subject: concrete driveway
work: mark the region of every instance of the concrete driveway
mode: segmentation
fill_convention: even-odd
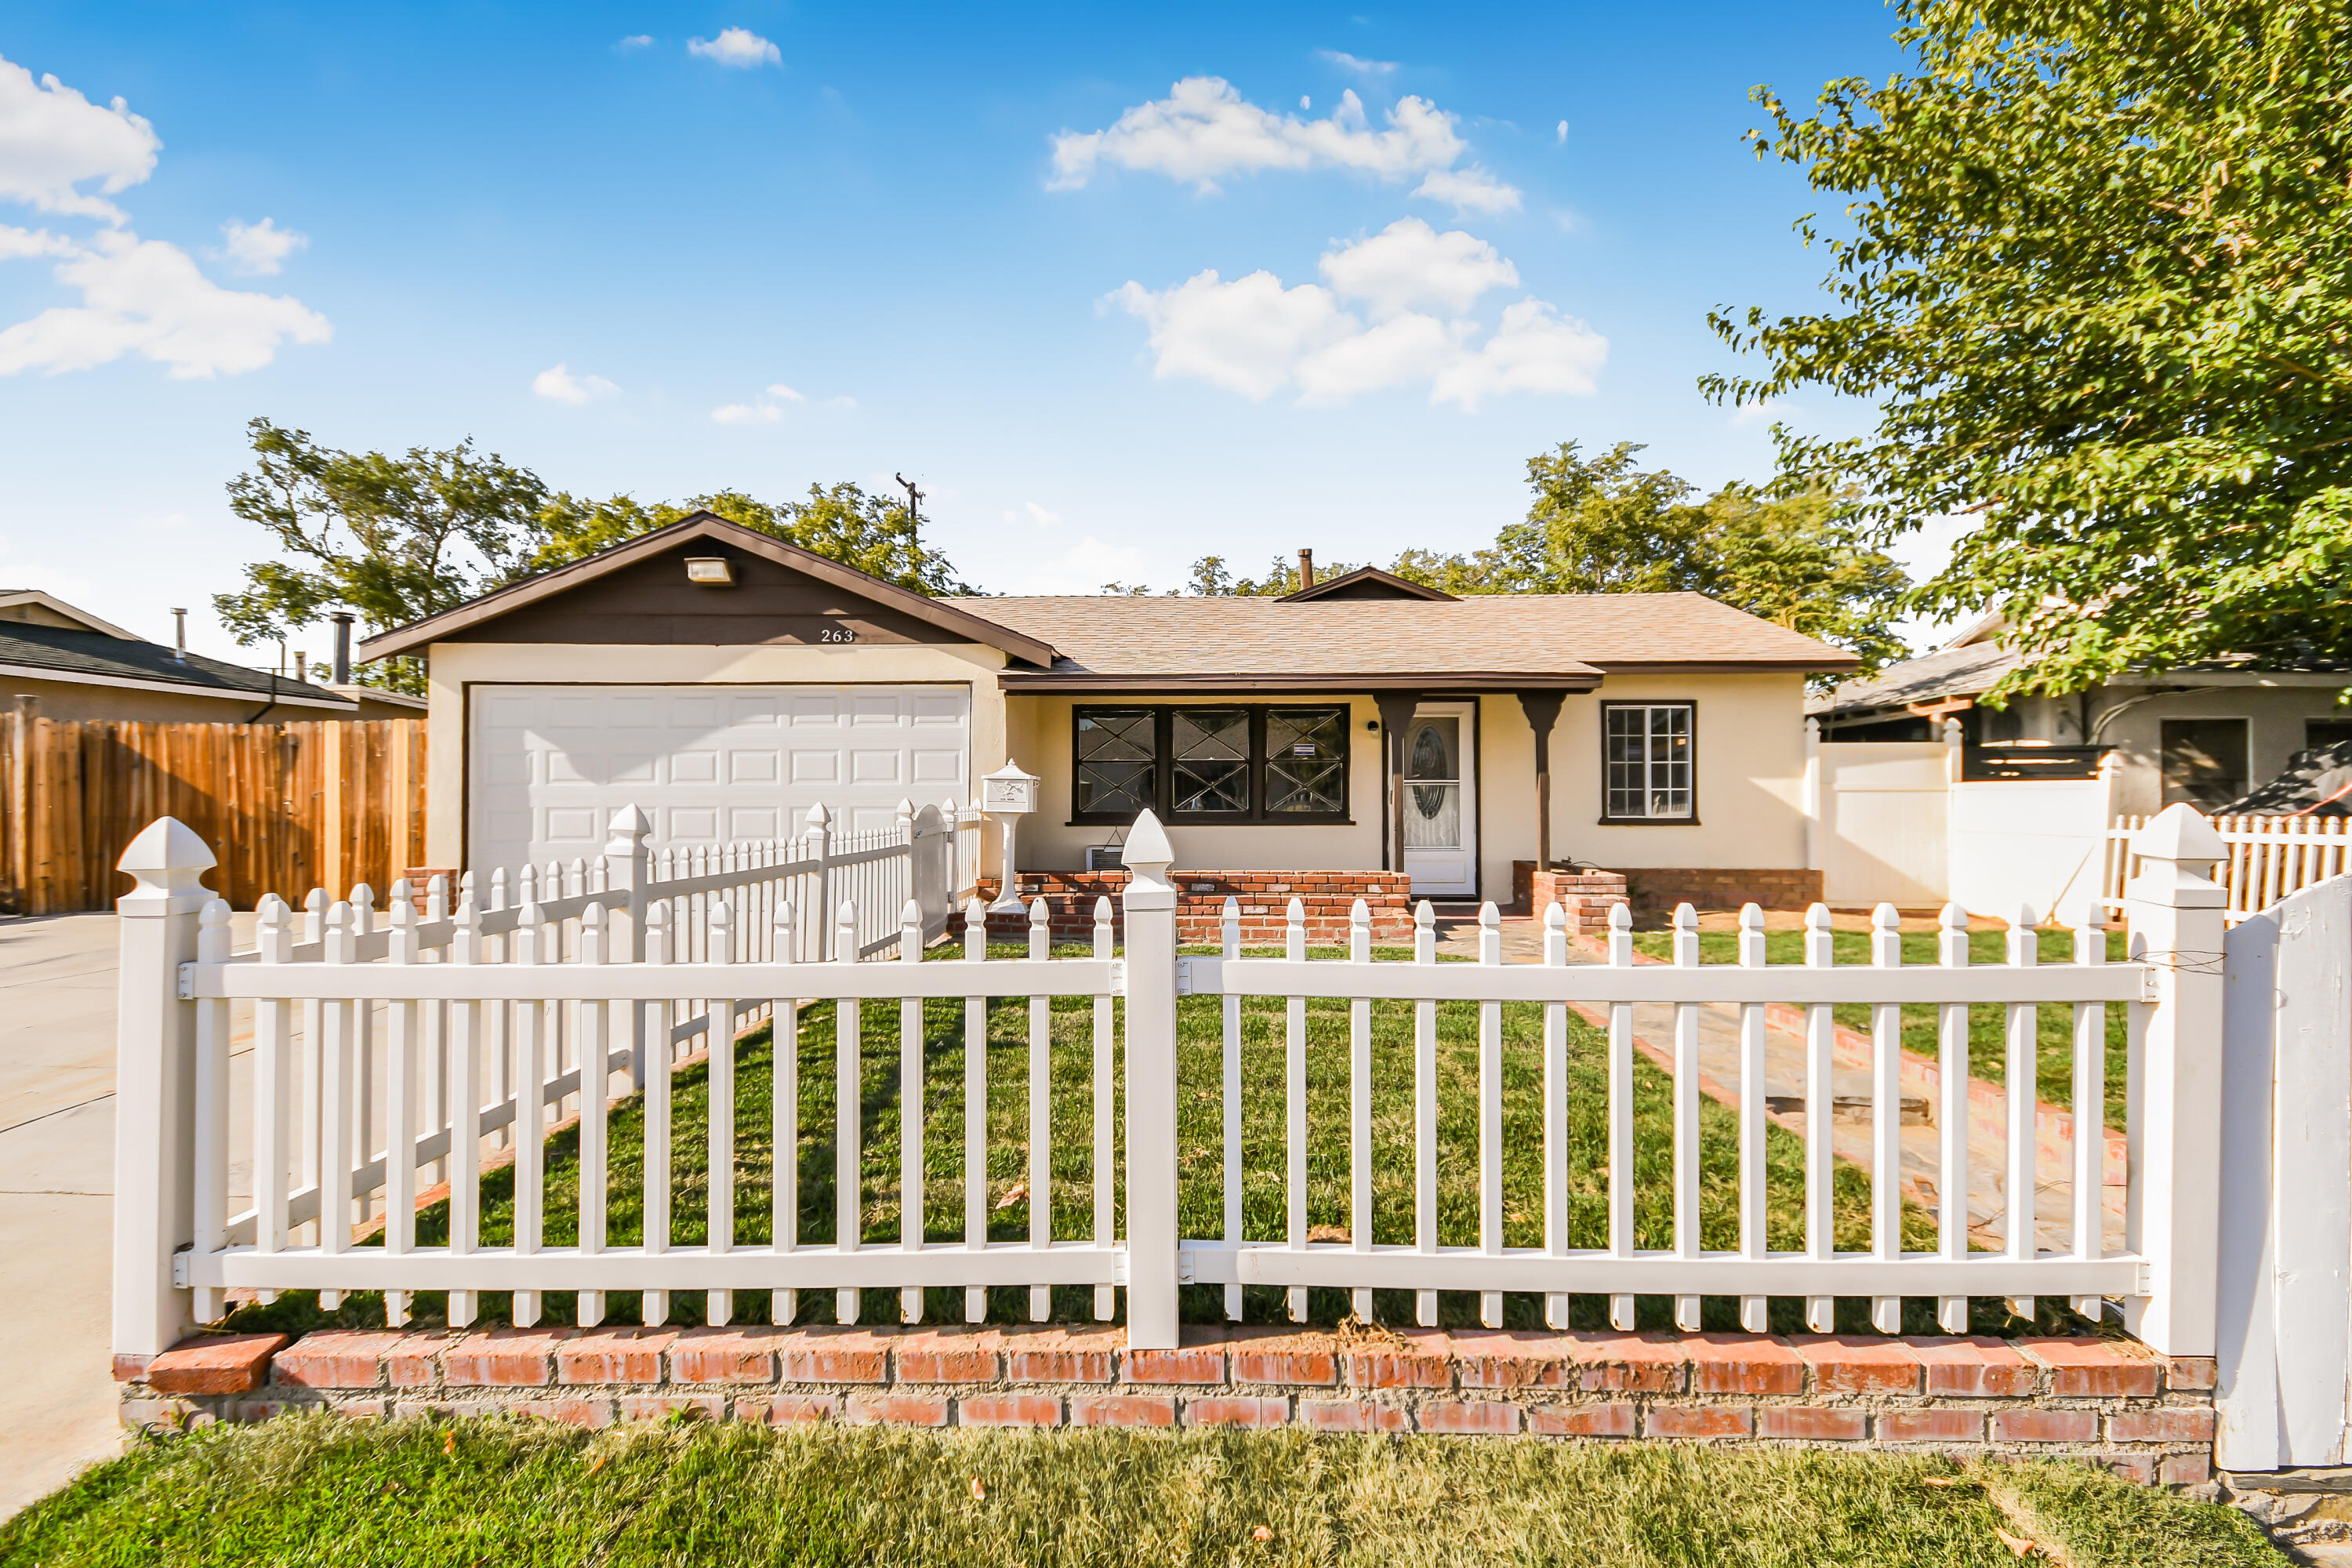
[[[109,1343],[117,942],[113,914],[79,914],[0,921],[0,1342],[17,1347],[7,1379],[0,1380],[0,1518],[60,1486],[90,1462],[110,1457],[120,1447]]]

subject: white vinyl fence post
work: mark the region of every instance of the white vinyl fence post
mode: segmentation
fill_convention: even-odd
[[[215,857],[193,830],[169,816],[153,822],[128,846],[117,866],[137,882],[121,900],[114,1192],[112,1352],[119,1372],[129,1363],[140,1368],[175,1342],[193,1322],[191,1294],[173,1284],[173,1255],[194,1239],[194,1070],[198,1006],[179,995],[179,966],[196,958],[201,910],[215,896],[199,884],[200,873],[216,864]]]
[[[1169,876],[1174,858],[1166,832],[1148,809],[1138,816],[1127,841],[1124,858],[1132,879],[1123,896],[1127,1034],[1128,1341],[1130,1349],[1174,1349],[1179,1345],[1177,1080],[1176,1059],[1176,889]]]
[[[1818,718],[1809,717],[1804,721],[1804,758],[1802,782],[1802,805],[1805,816],[1806,867],[1814,871],[1825,868],[1826,838],[1823,819],[1823,788],[1821,723]]]
[[[2155,1351],[2172,1356],[2211,1356],[2216,1348],[2224,994],[2224,891],[2206,873],[2227,851],[2210,822],[2183,803],[2168,807],[2131,839],[2141,869],[2126,889],[2132,957],[2155,968],[2157,998],[2140,1028],[2129,1129],[2138,1232],[2127,1243],[2148,1260],[2148,1293],[2129,1302],[2126,1327]]]
[[[650,852],[647,844],[651,823],[642,809],[631,805],[615,812],[609,824],[609,836],[604,849],[607,919],[603,962],[635,965],[644,962],[645,906],[651,879]],[[642,1092],[646,1079],[648,1004],[632,1002],[620,1005],[627,1020],[622,1042],[628,1050],[633,1087]]]

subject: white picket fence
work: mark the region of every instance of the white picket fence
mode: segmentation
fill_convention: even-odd
[[[2244,815],[2210,817],[2227,851],[2215,879],[2226,890],[2225,921],[2231,927],[2298,892],[2352,869],[2352,818]],[[2132,837],[2155,818],[2125,815],[2116,818],[2107,829],[2101,902],[2108,909],[2122,910],[2129,879],[2137,871]]]
[[[1892,919],[1881,920],[1871,965],[1832,965],[1825,921],[1816,922],[1804,964],[1766,964],[1760,926],[1749,926],[1738,965],[1699,965],[1696,927],[1679,922],[1674,964],[1636,967],[1622,924],[1608,965],[1570,965],[1559,911],[1548,916],[1546,962],[1505,964],[1490,910],[1477,963],[1438,963],[1424,910],[1412,962],[1375,962],[1360,910],[1345,960],[1309,960],[1297,915],[1282,958],[1242,956],[1231,924],[1221,955],[1178,958],[1168,837],[1147,815],[1129,836],[1120,947],[1108,900],[1097,904],[1091,957],[1048,957],[1045,904],[1033,906],[1028,959],[990,962],[978,903],[965,908],[962,956],[926,962],[923,910],[902,901],[893,962],[859,963],[869,912],[843,900],[826,957],[810,960],[806,923],[789,897],[764,906],[765,937],[725,897],[709,900],[689,948],[677,910],[722,889],[681,877],[581,894],[515,907],[504,962],[483,962],[490,916],[470,906],[419,921],[404,900],[364,939],[349,906],[329,910],[316,956],[300,956],[282,905],[266,911],[255,952],[232,952],[227,911],[196,884],[211,854],[175,821],[158,822],[126,853],[118,1149],[116,1351],[148,1355],[224,1310],[226,1290],[383,1290],[396,1322],[415,1290],[448,1291],[453,1322],[471,1321],[481,1291],[515,1291],[515,1321],[534,1321],[547,1292],[579,1292],[579,1321],[597,1322],[612,1291],[644,1292],[645,1321],[662,1321],[679,1292],[703,1292],[709,1321],[730,1321],[737,1291],[770,1291],[783,1320],[803,1290],[834,1290],[837,1316],[856,1319],[862,1289],[898,1289],[902,1317],[920,1315],[925,1288],[963,1288],[967,1318],[983,1317],[990,1287],[1029,1286],[1030,1316],[1045,1317],[1052,1286],[1092,1286],[1097,1315],[1112,1317],[1122,1287],[1131,1345],[1175,1345],[1180,1285],[1268,1286],[1285,1289],[1295,1318],[1309,1288],[1412,1290],[1426,1322],[1442,1290],[1476,1292],[1485,1321],[1499,1322],[1505,1292],[1540,1294],[1558,1324],[1573,1293],[1602,1294],[1626,1327],[1638,1295],[1671,1297],[1677,1321],[1695,1329],[1703,1297],[1736,1297],[1753,1328],[1772,1297],[1801,1298],[1822,1329],[1838,1298],[1865,1298],[1891,1332],[1904,1298],[1933,1298],[1948,1328],[1963,1329],[1970,1298],[2118,1300],[2136,1332],[2170,1354],[2211,1354],[2218,1144],[2220,890],[2200,872],[2210,830],[2184,807],[2141,834],[2131,907],[2134,962],[2108,964],[2095,927],[2069,963],[1968,964],[1963,924],[1948,916],[1940,964],[1904,966]],[[1967,1008],[2006,1008],[2011,1124],[2032,1126],[2037,1008],[2072,1011],[2076,1126],[2100,1127],[2106,1006],[2130,1008],[2130,1196],[2120,1246],[2102,1233],[2097,1136],[2075,1142],[2070,1245],[2045,1251],[2036,1242],[2037,1139],[2009,1140],[2005,1245],[1973,1251],[1967,1221]],[[1087,1236],[1055,1237],[1049,1202],[1034,1202],[1025,1240],[989,1239],[986,1027],[992,1001],[1028,1000],[1028,1191],[1052,1190],[1052,998],[1089,1001],[1093,1215]],[[778,1162],[772,1243],[735,1241],[736,1034],[749,1017],[772,1016],[776,1147],[796,1144],[801,1009],[835,1003],[837,1240],[803,1241],[793,1160]],[[1246,996],[1284,998],[1286,1234],[1277,1241],[1242,1236],[1240,1001]],[[1766,1241],[1764,1019],[1770,1004],[1805,1006],[1810,1023],[1805,1246],[1776,1251]],[[1307,1237],[1307,998],[1349,1000],[1350,1240]],[[1900,1230],[1900,1029],[1903,1006],[1939,1008],[1945,1089],[1938,1246],[1906,1251]],[[1874,1043],[1872,1245],[1840,1251],[1831,1230],[1832,1006],[1870,1006]],[[1373,1240],[1370,1008],[1414,1007],[1413,1241]],[[966,1229],[959,1242],[923,1234],[924,1003],[963,1004]],[[1567,1009],[1581,1003],[1609,1017],[1607,1246],[1569,1245]],[[1701,1245],[1699,1013],[1721,1003],[1741,1009],[1738,1247]],[[1504,1005],[1542,1006],[1543,1243],[1504,1245]],[[1442,1002],[1477,1005],[1476,1243],[1442,1244],[1435,1050]],[[1633,1008],[1674,1006],[1672,1246],[1636,1247]],[[860,1005],[870,998],[898,1001],[902,1142],[897,1240],[866,1242]],[[671,1241],[670,1094],[676,1047],[693,1033],[707,1049],[711,1152],[706,1244]],[[644,1244],[607,1245],[605,1087],[624,1069],[641,1076],[646,1138]],[[1178,1228],[1178,1105],[1195,1092],[1223,1096],[1223,1234],[1188,1238]],[[564,1101],[578,1101],[578,1243],[545,1244],[543,1139]],[[1223,998],[1222,1084],[1179,1083],[1176,1016],[1180,993]],[[480,1161],[494,1121],[516,1135],[512,1244],[480,1243]],[[387,1068],[383,1152],[356,1142],[348,1111],[362,1044],[380,1039]],[[454,1110],[446,1131],[426,1127],[414,1089],[434,1016],[444,1017]],[[231,1144],[231,1005],[254,1008],[250,1150]],[[413,1218],[421,1173],[446,1161],[452,1231],[446,1245],[418,1246]],[[295,1016],[317,1010],[319,1096],[290,1096]],[[484,1092],[485,1048],[504,1026],[516,1059],[511,1098]],[[287,1174],[315,1119],[322,1192],[307,1198]],[[353,1245],[360,1193],[381,1187],[385,1244]],[[250,1153],[252,1210],[229,1213],[229,1173]],[[446,930],[440,963],[423,962],[425,932]],[[1125,1148],[1113,1141],[1123,1071]]]

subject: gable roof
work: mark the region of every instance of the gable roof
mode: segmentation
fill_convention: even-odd
[[[324,688],[191,653],[182,656],[159,644],[107,632],[0,620],[0,672],[67,682],[318,707],[349,714],[355,702]]]
[[[63,601],[41,589],[0,589],[0,613],[15,609],[37,607],[84,627],[119,639],[139,641],[135,635]],[[0,614],[0,623],[25,624],[22,618]]]
[[[1292,603],[1322,599],[1407,599],[1428,601],[1449,601],[1457,597],[1424,584],[1417,583],[1373,566],[1368,565],[1318,582],[1311,586],[1280,597],[1279,602]]]
[[[998,648],[1013,658],[1043,666],[1055,658],[1055,647],[1033,637],[1009,628],[965,605],[987,605],[994,601],[943,599],[908,590],[809,551],[703,511],[586,558],[505,586],[451,609],[371,637],[359,645],[358,657],[366,661],[414,652],[437,641],[457,639],[472,628],[616,571],[702,539],[731,545],[976,643]]]
[[[1330,600],[1307,604],[1254,596],[1164,596],[1007,597],[963,601],[1063,650],[1048,669],[1003,673],[1007,690],[1339,689],[1591,689],[1609,673],[1842,671],[1856,668],[1854,656],[1698,595],[1476,595],[1465,599]]]

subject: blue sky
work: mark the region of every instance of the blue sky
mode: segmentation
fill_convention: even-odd
[[[664,500],[725,487],[781,498],[816,481],[917,479],[930,493],[931,533],[970,581],[1000,592],[1089,592],[1108,577],[1171,587],[1206,552],[1254,572],[1276,552],[1382,561],[1408,545],[1471,549],[1525,511],[1524,459],[1560,440],[1650,442],[1650,458],[1706,485],[1769,471],[1767,420],[1706,405],[1695,378],[1730,363],[1704,325],[1710,305],[1807,307],[1823,267],[1790,232],[1811,201],[1800,178],[1744,149],[1756,82],[1807,100],[1828,78],[1895,69],[1891,11],[1863,0],[1758,6],[1078,7],[57,5],[11,0],[0,31],[0,586],[43,586],[152,637],[186,603],[195,647],[238,658],[207,608],[261,542],[224,504],[256,414],[351,448],[479,442],[567,489]],[[1858,415],[1800,399],[1785,416],[1816,426]]]

